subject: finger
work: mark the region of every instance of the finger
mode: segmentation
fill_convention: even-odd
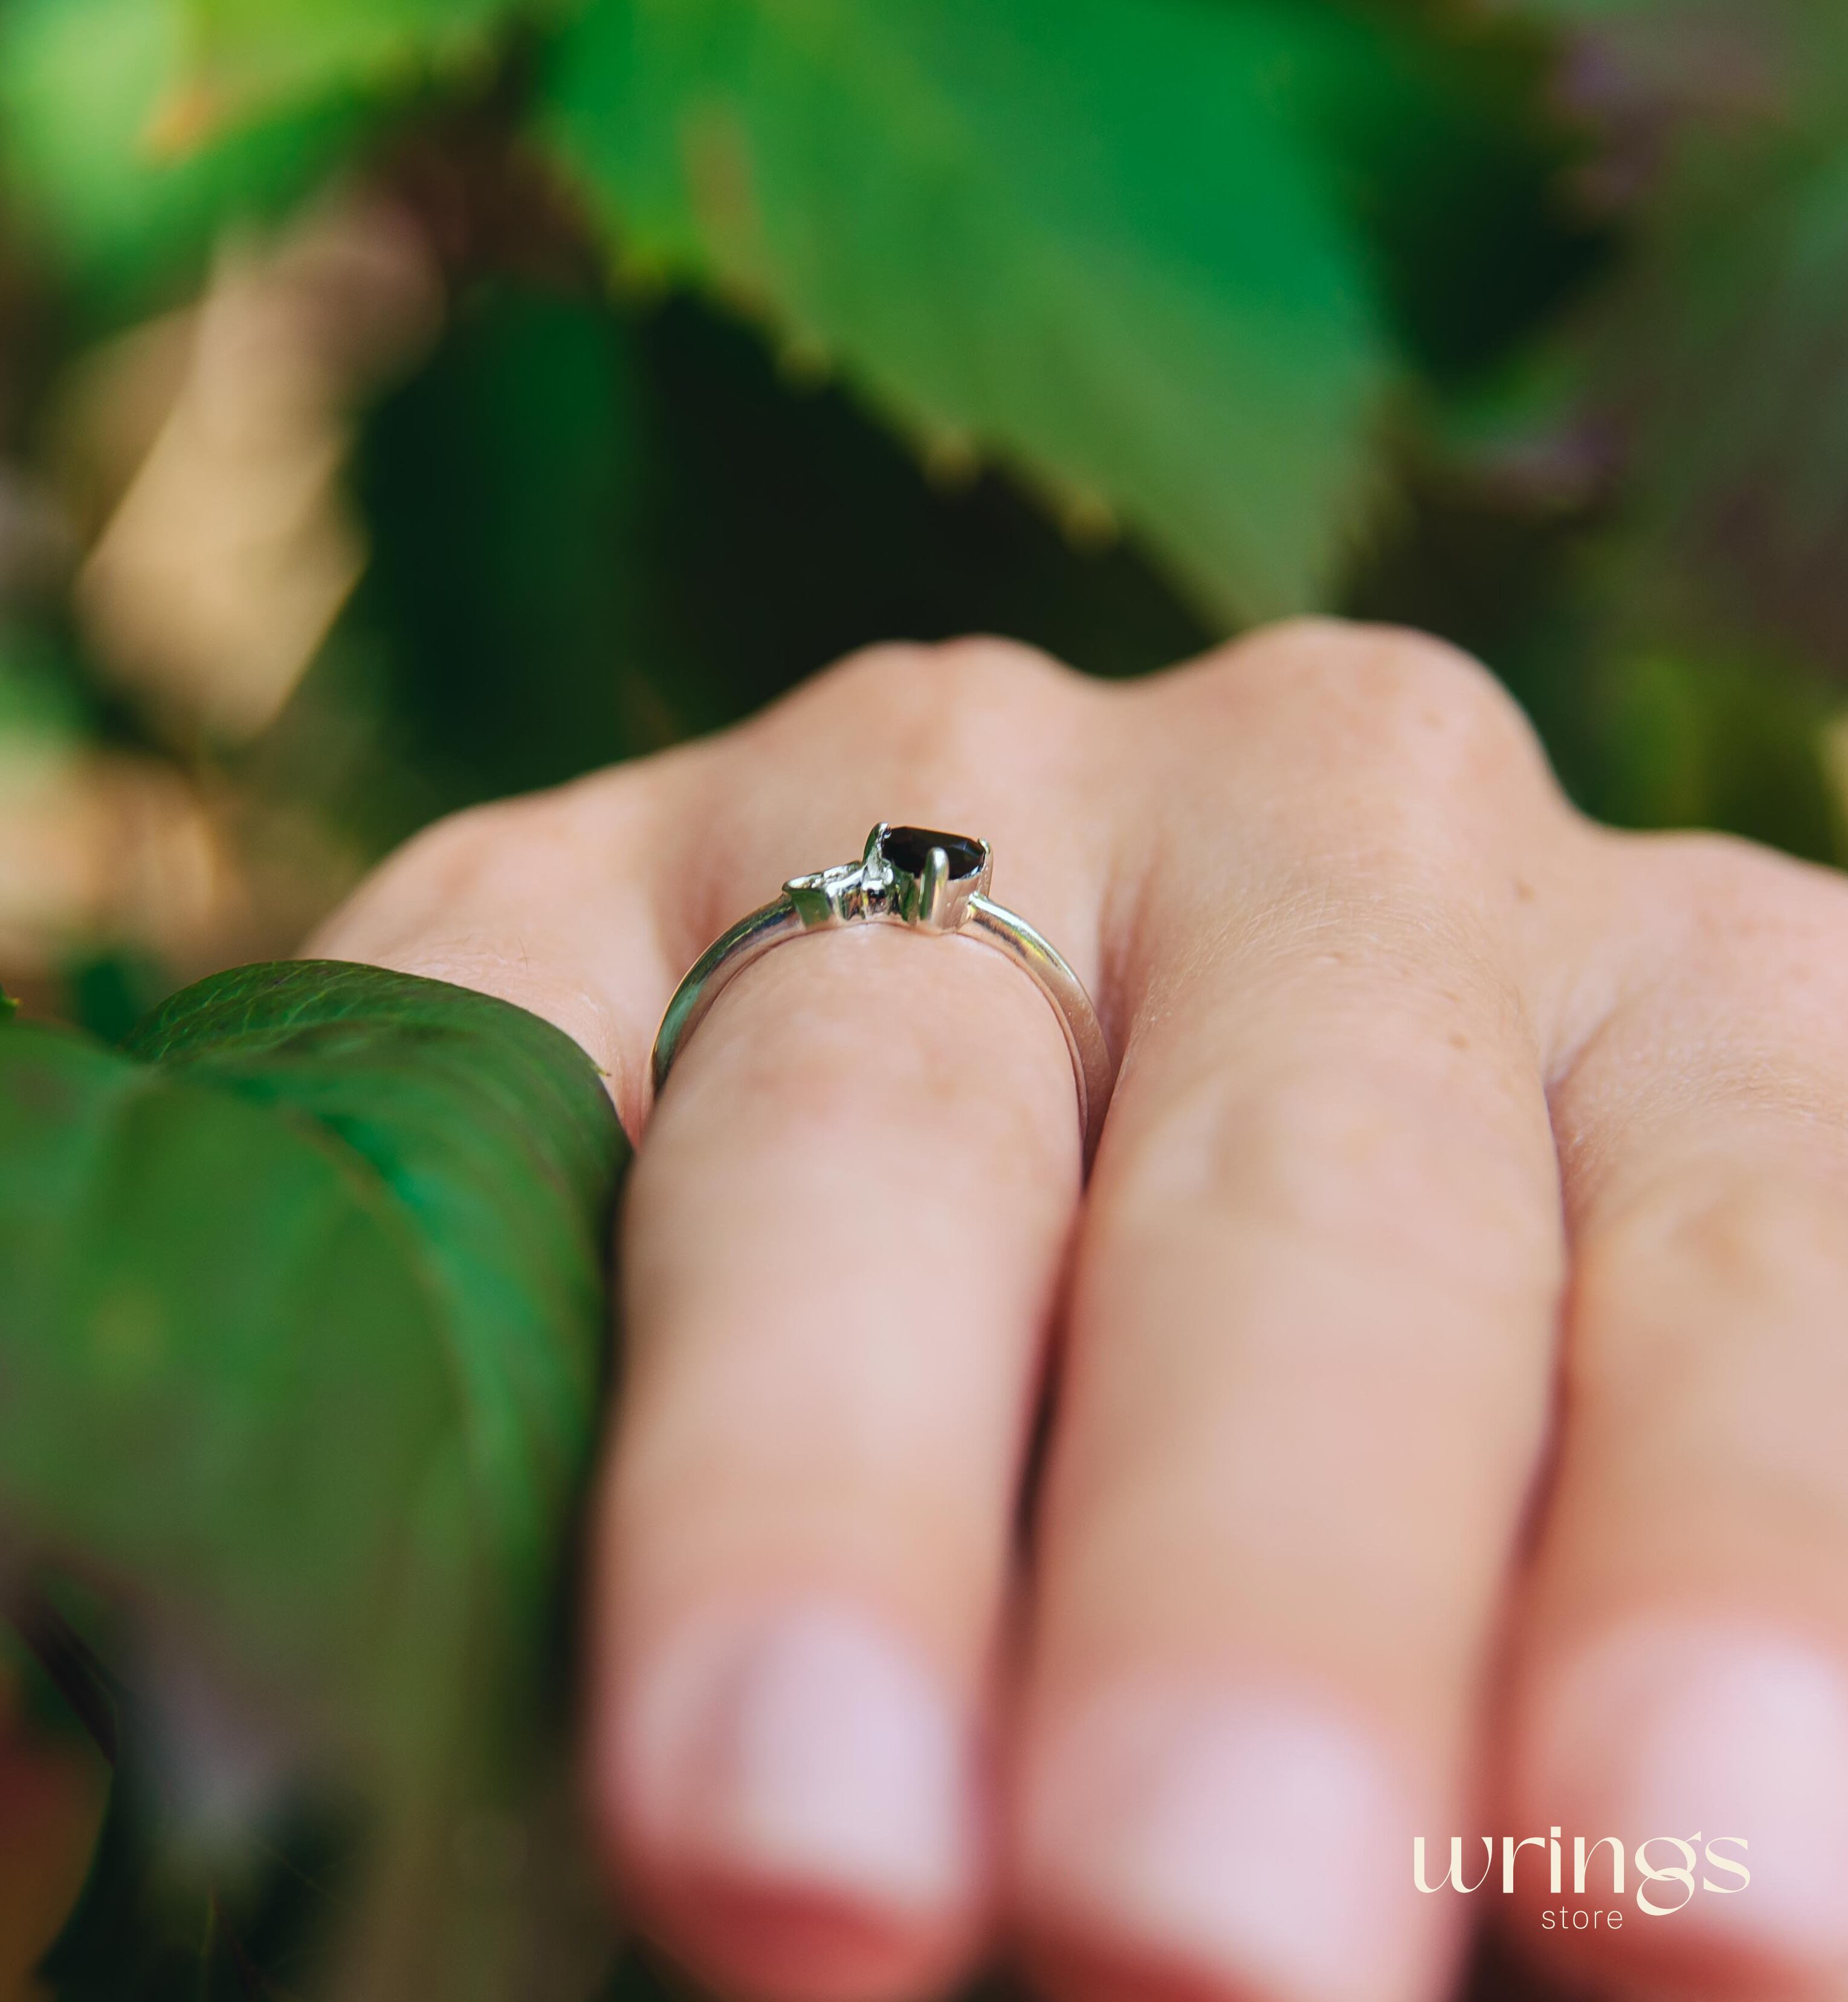
[[[408,842],[310,936],[305,955],[351,960],[469,987],[527,1008],[574,1037],[601,1069],[628,1132],[639,1134],[646,1114],[648,1041],[678,968],[657,924],[646,859],[663,851],[713,753],[699,745],[626,769],[451,816]]]
[[[1715,843],[1674,842],[1625,854],[1624,1000],[1556,1094],[1575,1250],[1564,1449],[1523,1624],[1513,1779],[1504,1815],[1523,1834],[1562,1831],[1561,1897],[1534,1856],[1511,1921],[1525,1944],[1634,1982],[1637,1993],[1668,1991],[1756,2002],[1789,1994],[1836,1997],[1848,1986],[1848,1068],[1839,1035],[1848,978],[1848,895],[1835,879]],[[1596,1851],[1580,1896],[1572,1847],[1616,1836],[1629,1856],[1618,1896],[1608,1847]]]
[[[1035,1955],[1062,1997],[1152,1993],[1320,2002],[1424,2002],[1440,1992],[1458,1916],[1411,1887],[1411,1837],[1458,1825],[1494,1608],[1544,1425],[1553,1313],[1561,1267],[1556,1173],[1544,1100],[1530,930],[1555,887],[1521,877],[1514,854],[1556,846],[1564,820],[1520,721],[1477,671],[1401,637],[1292,628],[1176,686],[1169,734],[1243,745],[1219,799],[1238,847],[1204,857],[1182,793],[1144,891],[1155,954],[1120,1078],[1080,1247],[1051,1472],[1037,1534],[1037,1586],[1014,1868]]]
[[[728,986],[685,1047],[654,1114],[631,1187],[622,1242],[626,1381],[599,1522],[592,1671],[598,1808],[642,1920],[708,1981],[745,1995],[857,1998],[932,1992],[968,1957],[985,1921],[987,1697],[1009,1568],[1013,1497],[1080,1167],[1073,1081],[1061,1032],[1043,997],[1003,959],[972,943],[870,927],[818,936],[773,952]],[[1095,961],[1095,856],[1026,793],[877,793],[900,780],[853,745],[829,803],[786,776],[793,762],[773,724],[751,747],[750,820],[726,773],[687,836],[689,871],[762,845],[763,827],[794,830],[760,881],[720,866],[686,956],[782,877],[853,849],[862,820],[901,812],[992,836],[999,887],[1088,968]],[[991,769],[998,746],[1059,737],[1062,712],[1040,670],[979,674],[937,694],[963,718],[984,712]],[[933,761],[912,658],[902,688],[882,668],[826,685],[858,717],[912,714],[911,772],[980,773],[982,754],[952,745]]]

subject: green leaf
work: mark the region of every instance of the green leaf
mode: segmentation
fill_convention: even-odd
[[[483,64],[493,54],[494,30],[518,9],[507,0],[177,0],[190,28],[199,73],[217,93],[246,108],[320,92],[331,83],[375,85],[433,71],[466,71]]]
[[[593,1441],[604,1339],[602,1261],[622,1138],[594,1069],[570,1039],[518,1009],[447,985],[340,964],[242,968],[175,996],[119,1052],[40,1024],[15,1024],[0,1054],[0,1538],[33,1562],[101,1583],[131,1609],[155,1679],[151,1709],[185,1719],[197,1706],[160,1695],[183,1660],[288,1770],[367,1827],[366,1976],[347,1992],[504,1993],[511,1937],[505,1904],[456,1879],[456,1832],[482,1822],[521,1829],[544,1760],[551,1624],[569,1529]],[[184,1768],[200,1733],[169,1728],[169,1761]]]
[[[1081,517],[1106,509],[1139,531],[1221,616],[1260,616],[1316,601],[1358,518],[1368,486],[1367,424],[1388,362],[1368,274],[1290,99],[1295,68],[1317,59],[1323,23],[1297,7],[1188,0],[595,0],[557,46],[546,84],[546,131],[605,220],[624,267],[706,285],[768,323],[796,358],[832,362],[924,441],[1002,455]]]
[[[1302,65],[1292,85],[1374,265],[1400,346],[1428,382],[1473,387],[1484,371],[1506,364],[1510,348],[1575,295],[1606,249],[1603,235],[1561,194],[1594,155],[1592,138],[1560,104],[1558,39],[1506,16],[1474,10],[1406,10],[1353,16],[1323,2],[1311,9],[1323,31],[1315,62]]]
[[[197,72],[194,37],[175,0],[16,0],[0,12],[0,157],[14,191],[56,259],[96,289],[132,299],[173,275],[190,279],[225,225],[280,213],[319,182],[364,127],[367,107],[350,92],[336,88],[291,104],[277,117],[257,122],[229,117],[225,105],[204,92]]]
[[[459,306],[432,364],[371,414],[355,483],[371,527],[373,566],[351,619],[382,627],[403,682],[406,738],[450,784],[469,772],[491,772],[489,793],[528,790],[659,745],[675,731],[637,671],[661,651],[651,611],[661,554],[643,538],[661,511],[641,484],[647,439],[633,330],[590,301],[500,286],[481,288]],[[459,807],[483,794],[445,791],[443,804]],[[517,704],[507,699],[510,682],[525,691]]]
[[[225,225],[274,216],[322,183],[364,141],[383,110],[428,87],[469,81],[490,72],[507,0],[16,0],[0,13],[0,127],[5,168],[56,256],[99,289],[135,294],[176,272],[189,277]]]

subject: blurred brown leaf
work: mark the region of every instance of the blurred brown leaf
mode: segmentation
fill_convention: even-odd
[[[440,309],[435,269],[420,239],[401,215],[374,206],[326,208],[274,243],[230,242],[221,250],[213,285],[195,311],[120,342],[82,379],[86,396],[70,420],[73,435],[87,439],[91,485],[107,488],[111,464],[142,438],[165,391],[157,428],[79,574],[75,603],[87,640],[110,671],[176,738],[245,741],[271,722],[312,658],[364,566],[364,548],[342,488],[357,397],[378,376],[422,349],[434,333]]]

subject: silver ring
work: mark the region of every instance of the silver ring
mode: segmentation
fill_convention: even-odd
[[[667,1008],[654,1041],[652,1059],[654,1091],[659,1097],[678,1054],[721,991],[745,968],[775,947],[812,932],[864,923],[900,923],[919,930],[971,939],[996,949],[1030,976],[1050,1003],[1063,1031],[1072,1065],[1086,1169],[1094,1154],[1111,1087],[1108,1049],[1095,1008],[1077,975],[1056,950],[1024,920],[989,898],[993,857],[988,842],[971,837],[881,822],[870,830],[861,860],[790,879],[779,897],[735,923],[710,945],[682,980]]]

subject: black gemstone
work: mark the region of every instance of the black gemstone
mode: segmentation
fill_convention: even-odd
[[[880,844],[883,857],[897,870],[910,876],[922,877],[933,847],[945,851],[950,879],[970,878],[979,874],[983,862],[983,846],[980,842],[963,835],[909,826],[896,826],[887,828]]]

